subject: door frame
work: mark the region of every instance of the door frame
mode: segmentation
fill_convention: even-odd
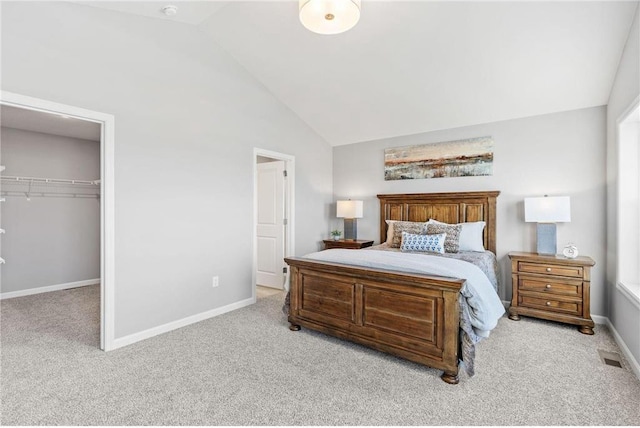
[[[258,196],[257,192],[258,186],[257,182],[258,178],[257,168],[259,156],[284,161],[287,174],[285,182],[285,217],[287,220],[285,227],[285,236],[284,240],[285,250],[285,257],[289,257],[295,255],[295,160],[294,156],[273,151],[258,148],[254,148],[253,153],[253,215],[252,238],[253,252],[252,267],[252,301],[256,302],[256,280],[257,258],[257,232],[258,210]],[[288,289],[289,270],[285,277],[285,289]]]
[[[101,259],[100,286],[101,292],[100,315],[100,348],[105,351],[114,350],[115,322],[114,298],[115,294],[115,248],[114,244],[115,228],[114,193],[115,184],[114,173],[115,119],[113,115],[64,104],[5,91],[0,91],[0,104],[30,110],[68,116],[101,124],[100,159],[100,186],[101,194],[100,198],[101,250]]]

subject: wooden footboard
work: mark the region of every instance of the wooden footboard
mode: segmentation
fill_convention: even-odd
[[[298,330],[302,326],[357,343],[444,371],[442,378],[447,383],[458,383],[459,325],[459,292],[465,280],[454,279],[321,262],[298,258],[288,258],[284,260],[291,266],[290,311],[288,319],[291,330]]]

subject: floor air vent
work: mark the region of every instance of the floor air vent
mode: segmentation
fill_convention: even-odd
[[[623,368],[620,355],[616,353],[600,350],[598,350],[599,355],[602,362],[607,365],[620,368]]]
[[[604,362],[608,365],[617,367],[622,368],[621,362],[619,361],[604,358]]]

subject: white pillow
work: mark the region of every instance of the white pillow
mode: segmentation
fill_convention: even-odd
[[[445,253],[444,244],[446,236],[446,233],[438,234],[432,234],[428,235],[422,234],[412,234],[403,231],[402,234],[401,251],[412,251],[431,252],[443,254]]]
[[[458,251],[470,251],[481,252],[485,251],[483,244],[483,231],[486,223],[483,221],[476,222],[460,223],[462,226],[459,237],[459,246]],[[448,224],[431,219],[427,223],[442,224]]]

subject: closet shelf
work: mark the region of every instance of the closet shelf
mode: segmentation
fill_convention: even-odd
[[[100,186],[100,180],[89,180],[67,179],[48,178],[32,177],[10,176],[2,176],[1,179],[3,183],[11,183],[30,184],[45,185],[49,184],[66,185],[91,186]]]

